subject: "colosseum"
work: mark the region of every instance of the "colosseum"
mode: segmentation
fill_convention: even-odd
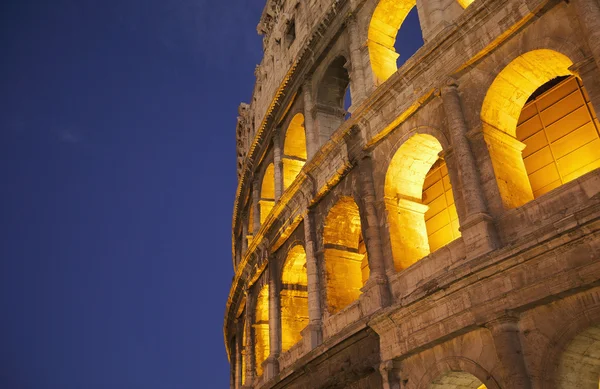
[[[237,185],[232,230],[233,279],[224,317],[224,339],[230,363],[230,388],[475,389],[598,389],[600,374],[600,126],[594,108],[600,109],[600,0],[268,0],[257,27],[263,41],[264,57],[255,70],[256,81],[250,104],[240,104],[237,125]],[[420,35],[423,43],[412,55],[404,55],[396,48]],[[418,21],[417,33],[404,31],[409,19]]]

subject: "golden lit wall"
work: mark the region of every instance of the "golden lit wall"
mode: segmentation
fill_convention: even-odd
[[[307,157],[306,144],[306,138],[304,124],[304,117],[301,113],[297,113],[293,118],[285,134],[285,138],[283,150],[283,173],[284,189],[288,187],[295,179],[306,162]]]
[[[256,372],[257,376],[262,375],[263,370],[262,365],[269,355],[270,351],[269,342],[269,287],[267,283],[261,289],[257,297],[255,311],[254,331],[255,341],[255,354]]]
[[[571,76],[525,105],[520,116],[516,132],[517,139],[527,145],[523,151],[523,160],[535,198],[600,166],[600,143],[598,121],[584,88],[576,77]]]
[[[297,244],[289,251],[283,267],[282,278],[282,287],[280,295],[281,303],[282,351],[287,351],[301,339],[301,331],[305,328],[308,323],[308,295],[307,288],[306,255],[303,246]]]
[[[326,218],[323,235],[325,249],[324,253],[327,282],[327,305],[330,313],[337,313],[357,299],[361,293],[360,289],[364,286],[363,274],[368,274],[368,266],[365,255],[359,251],[361,236],[361,225],[358,207],[352,198],[343,197],[332,208]]]
[[[246,349],[247,345],[247,332],[245,329],[245,325],[244,327],[244,331],[242,331],[242,340],[241,361],[242,368],[241,373],[241,380],[242,384],[246,384],[246,363],[247,353]]]
[[[425,214],[425,221],[430,251],[433,252],[461,236],[459,229],[459,223],[451,185],[445,161],[440,158],[431,168],[424,180],[422,202],[429,207]]]
[[[372,70],[375,77],[377,85],[381,84],[397,71],[397,60],[398,56],[394,47],[397,34],[401,26],[411,9],[416,6],[416,0],[380,0],[374,12],[369,25],[368,34],[368,48]]]
[[[275,194],[274,171],[274,167],[273,163],[270,163],[265,170],[262,181],[260,199],[259,203],[260,205],[260,219],[261,225],[263,224],[274,205]]]
[[[516,138],[516,130],[521,111],[527,100],[539,87],[558,76],[571,75],[568,69],[572,64],[571,60],[562,54],[548,49],[541,49],[528,52],[516,58],[498,74],[486,94],[481,111],[481,116],[484,136],[492,162],[497,183],[504,207],[508,209],[520,206],[533,199],[533,194],[522,156],[522,151],[525,145]]]
[[[438,247],[449,242],[449,235],[440,236],[444,231],[435,236],[435,225],[443,226],[443,222],[439,222],[444,216],[434,217],[441,211],[442,199],[432,204],[433,209],[428,215],[430,220],[429,227],[426,222],[426,214],[430,207],[423,203],[424,186],[428,190],[426,201],[430,203],[437,198],[434,192],[440,189],[440,184],[429,188],[429,186],[435,184],[435,169],[425,186],[426,178],[442,149],[441,145],[435,137],[427,134],[415,134],[403,143],[395,154],[391,161],[386,174],[385,187],[385,198],[393,257],[396,270],[399,271],[408,267],[431,252],[429,235],[433,236],[435,241],[432,247]],[[445,187],[442,179],[441,186],[444,193],[449,192],[451,198],[451,189],[446,175],[447,186]],[[432,233],[428,235],[428,226]]]

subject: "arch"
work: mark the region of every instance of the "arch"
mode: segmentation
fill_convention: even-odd
[[[262,365],[269,355],[270,353],[269,324],[269,285],[267,284],[262,286],[257,295],[255,309],[254,326],[253,324],[255,341],[255,365],[256,375],[258,376],[262,375],[263,370]]]
[[[440,360],[428,368],[427,372],[422,376],[416,388],[420,389],[500,389],[500,386],[489,372],[471,359],[459,356],[452,356]]]
[[[399,271],[408,267],[431,252],[460,237],[459,226],[452,188],[445,163],[438,155],[442,150],[442,146],[436,137],[425,133],[416,133],[402,143],[390,161],[386,174],[384,190],[392,250],[395,268]]]
[[[275,195],[274,168],[274,164],[270,163],[264,171],[261,186],[260,198],[259,202],[260,208],[260,219],[261,225],[263,224],[274,205]]]
[[[556,77],[570,75],[569,67],[574,63],[568,57],[561,53],[547,49],[537,49],[520,55],[508,64],[496,77],[489,88],[484,99],[481,111],[481,121],[513,137],[516,135],[516,126],[521,110],[528,99],[539,87]]]
[[[316,99],[315,109],[316,108],[315,120],[318,130],[321,145],[329,139],[331,135],[341,124],[344,120],[346,115],[346,111],[344,107],[346,91],[349,86],[350,80],[346,66],[347,58],[340,54],[331,61],[317,84]]]
[[[307,157],[306,136],[304,124],[304,115],[301,113],[297,113],[291,120],[285,133],[282,161],[283,161],[283,177],[284,189],[290,186],[306,162]]]
[[[545,114],[531,115],[525,104],[537,90],[557,77],[570,76],[569,68],[573,62],[566,55],[550,49],[536,49],[520,55],[514,59],[498,73],[488,90],[483,101],[481,112],[482,129],[491,159],[503,205],[507,209],[518,207],[561,184],[575,178],[600,165],[600,154],[596,154],[597,147],[588,145],[586,149],[576,154],[569,153],[581,145],[574,145],[565,151],[565,139],[561,140],[558,144],[553,146],[546,130],[539,132],[531,127],[538,125],[533,122]],[[554,169],[546,163],[549,155],[553,154],[553,149],[561,147],[569,157],[562,160],[565,177],[560,177],[560,167]],[[547,168],[537,176],[554,177],[558,180],[542,180],[542,185],[538,187],[535,177],[528,173],[523,156],[528,156],[532,148],[542,153],[528,161],[531,174],[540,166]],[[529,118],[535,118],[523,127],[528,127],[517,138],[517,125],[522,126]],[[550,113],[550,117],[557,113],[556,107],[546,109],[546,114]],[[597,128],[590,132],[597,138],[598,133]],[[579,158],[584,160],[584,166],[574,160]],[[549,146],[542,150],[543,145],[537,148],[543,141]],[[528,135],[537,135],[528,140]],[[595,125],[590,117],[591,126]],[[539,126],[546,126],[540,121]],[[566,134],[561,133],[557,139]],[[531,107],[535,110],[535,102]]]
[[[333,314],[338,312],[356,300],[361,295],[361,290],[369,276],[369,271],[366,247],[362,238],[360,216],[358,206],[351,197],[341,197],[329,211],[326,218],[323,232],[324,254],[327,284],[326,289],[328,311]]]
[[[600,369],[600,325],[596,325],[590,327],[576,335],[563,351],[556,371],[555,380],[557,389],[597,389],[599,385]]]
[[[282,283],[280,295],[281,305],[282,347],[283,352],[288,350],[301,339],[301,331],[305,328],[308,323],[308,294],[307,290],[308,284],[306,268],[306,254],[304,248],[301,244],[296,244],[289,250],[283,266],[282,277],[281,276]]]
[[[397,59],[399,55],[395,50],[395,45],[396,39],[399,29],[409,13],[416,5],[416,0],[380,0],[377,5],[371,17],[368,30],[368,40],[367,44],[371,66],[375,79],[376,86],[386,81],[393,74],[397,71]]]
[[[566,311],[565,323],[548,342],[547,346],[542,354],[543,357],[540,362],[541,371],[539,375],[540,378],[539,387],[543,389],[553,389],[557,388],[558,377],[561,373],[564,355],[574,341],[579,342],[578,335],[586,333],[589,328],[600,328],[600,304],[598,306],[597,291],[587,294],[588,299],[583,300],[573,306],[574,311]],[[588,305],[589,302],[593,303]]]
[[[429,389],[487,389],[487,387],[476,377],[469,373],[462,371],[449,371],[435,379],[429,386]]]

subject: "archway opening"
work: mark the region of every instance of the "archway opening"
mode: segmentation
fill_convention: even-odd
[[[345,108],[346,94],[350,81],[348,72],[346,68],[346,58],[342,56],[337,56],[329,65],[318,85],[316,100],[316,111],[315,122],[318,129],[320,140],[320,144],[324,144],[330,137],[333,132],[341,125],[345,118],[347,112]]]
[[[270,351],[269,326],[269,287],[266,283],[260,290],[257,296],[255,310],[254,332],[255,340],[255,365],[256,375],[258,376],[262,375],[263,371],[262,365],[269,355]]]
[[[586,92],[580,80],[573,76],[554,78],[540,87],[533,93],[521,111],[516,130],[516,138],[525,144],[522,154],[527,175],[535,198],[586,173],[600,167],[600,133],[597,119]]]
[[[586,101],[585,92],[578,82],[561,84],[542,94],[525,106],[528,99],[541,87],[558,77],[570,75],[571,60],[563,54],[547,49],[541,49],[528,52],[516,58],[498,74],[486,94],[481,111],[484,138],[491,158],[498,187],[503,204],[506,209],[518,207],[532,200],[535,195],[540,195],[559,185],[597,167],[598,152],[597,139],[590,138],[592,126],[598,135],[591,105]],[[537,182],[530,182],[531,177],[536,181],[545,174],[550,175],[553,168],[557,175]],[[557,182],[556,178],[561,168],[565,176]],[[586,115],[586,109],[588,117],[587,126],[580,119]],[[534,176],[535,171],[543,168],[547,169]],[[525,167],[524,155],[530,168]],[[580,89],[569,92],[570,87]],[[560,157],[553,156],[555,149]],[[517,124],[521,127],[517,136]],[[586,135],[578,136],[583,131]]]
[[[275,199],[275,193],[274,170],[274,164],[270,163],[265,170],[262,181],[261,188],[259,204],[260,206],[260,221],[262,225],[271,211],[274,205]]]
[[[429,389],[485,389],[487,388],[478,378],[471,374],[463,371],[449,371],[437,378],[429,385]]]
[[[600,373],[600,326],[593,326],[577,335],[568,345],[561,356],[555,379],[557,389],[597,389],[600,385],[599,381]]]
[[[307,157],[306,144],[306,137],[304,125],[304,115],[298,112],[292,119],[285,134],[282,162],[283,162],[283,177],[284,189],[290,186],[297,176],[306,162]]]
[[[421,28],[421,24],[419,19],[417,7],[415,5],[407,14],[398,31],[395,39],[394,48],[397,55],[396,65],[398,69],[424,45]]]
[[[282,285],[280,295],[281,302],[282,348],[284,352],[288,350],[301,339],[301,331],[305,328],[308,323],[308,296],[307,287],[308,283],[306,269],[306,255],[303,246],[299,245],[295,245],[289,252],[283,266],[282,279]]]
[[[338,312],[356,300],[361,295],[361,290],[369,276],[368,259],[364,242],[362,238],[359,208],[351,197],[343,197],[332,207],[326,218],[323,234],[325,266],[327,281],[326,291],[328,311],[333,314]]]
[[[427,134],[415,134],[402,144],[393,157],[387,170],[384,191],[395,269],[399,271],[405,269],[433,251],[460,237],[458,218],[451,185],[445,161],[437,155],[442,151],[442,146],[436,138]]]
[[[409,31],[400,38],[401,41],[408,40],[415,42],[420,39],[422,46],[422,34],[419,22],[418,30],[414,27],[419,18],[416,12],[416,0],[380,0],[371,18],[368,31],[368,47],[371,66],[375,79],[376,85],[380,85],[398,70],[397,60],[399,55],[396,51],[395,46],[398,33],[410,12],[414,9],[414,13],[409,20]],[[399,42],[399,45],[410,47],[403,42]],[[409,58],[411,55],[403,55],[404,58]]]

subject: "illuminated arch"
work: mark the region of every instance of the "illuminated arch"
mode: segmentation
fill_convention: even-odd
[[[282,351],[287,351],[301,339],[301,331],[305,328],[308,323],[308,302],[306,262],[306,254],[302,245],[298,244],[293,247],[288,253],[283,266],[282,277],[282,285],[280,294],[281,304]]]
[[[599,387],[600,367],[600,325],[595,325],[577,334],[567,346],[561,356],[558,367],[556,371],[555,382],[557,389],[595,389]]]
[[[408,267],[431,252],[447,244],[460,236],[458,218],[446,164],[438,155],[442,150],[441,144],[434,136],[427,134],[415,134],[405,141],[396,152],[389,165],[386,175],[384,191],[395,269],[399,271]]]
[[[260,206],[260,219],[261,225],[263,224],[274,205],[275,195],[274,168],[274,164],[270,163],[265,170],[262,181],[261,188],[259,204]]]
[[[306,137],[304,125],[304,115],[301,113],[297,113],[292,119],[285,133],[285,137],[283,151],[283,175],[284,189],[290,186],[306,162],[307,157],[306,144]]]
[[[368,33],[368,44],[369,56],[372,70],[376,79],[376,85],[381,84],[397,71],[397,59],[399,55],[395,50],[394,46],[399,29],[409,13],[416,5],[416,0],[380,0],[374,11],[369,24]]]
[[[262,375],[263,370],[262,365],[269,355],[270,354],[269,323],[269,287],[266,283],[260,290],[257,296],[255,309],[254,326],[253,324],[255,341],[255,367],[257,376]]]
[[[500,194],[504,207],[508,209],[520,206],[540,195],[556,187],[600,166],[600,160],[598,132],[589,104],[585,102],[585,93],[581,85],[577,86],[578,80],[571,78],[572,84],[579,92],[579,98],[581,109],[589,120],[579,123],[582,119],[568,113],[560,120],[562,110],[573,110],[568,105],[576,103],[567,101],[568,97],[561,97],[550,106],[540,108],[537,102],[526,103],[534,93],[539,95],[539,88],[553,83],[557,77],[570,76],[569,68],[572,64],[571,60],[563,54],[549,49],[538,49],[522,54],[511,62],[497,75],[486,94],[481,111],[482,128],[492,162]],[[539,108],[539,112],[530,112]],[[530,157],[534,151],[538,154]]]
[[[327,304],[329,312],[333,314],[338,312],[356,300],[361,295],[361,290],[369,276],[368,260],[365,245],[362,238],[360,217],[358,207],[351,197],[342,197],[330,210],[326,218],[323,233],[324,253],[327,282]]]
[[[487,389],[486,385],[481,382],[478,378],[471,374],[463,371],[449,371],[438,377],[429,385],[428,389]]]

